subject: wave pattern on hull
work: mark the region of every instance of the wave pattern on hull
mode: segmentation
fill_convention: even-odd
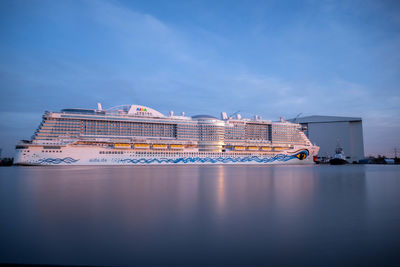
[[[120,163],[142,164],[161,163],[159,164],[166,163],[172,163],[176,164],[181,163],[187,164],[185,163],[248,163],[252,162],[263,163],[270,163],[278,161],[281,162],[286,162],[292,159],[296,159],[298,154],[303,153],[308,157],[308,150],[303,150],[293,155],[289,155],[279,154],[273,157],[269,158],[262,158],[255,156],[238,158],[226,157],[211,158],[209,157],[205,158],[195,157],[169,159],[165,158],[156,159],[158,158],[147,159],[143,158],[139,159],[128,159],[130,158],[122,159],[118,159],[117,162]]]
[[[74,159],[70,157],[65,157],[67,158],[49,158],[41,159],[37,162],[40,164],[57,164],[64,163],[71,164],[76,162],[80,160],[78,159]]]
[[[308,157],[309,153],[308,150],[303,150],[291,155],[279,154],[269,158],[255,156],[241,157],[221,157],[215,158],[207,157],[203,158],[199,157],[175,158],[146,158],[134,159],[126,158],[122,159],[114,158],[112,162],[119,164],[176,164],[199,163],[208,163],[215,164],[220,163],[224,164],[229,163],[264,163],[264,164],[276,162],[286,162],[293,159],[297,159],[302,160]],[[52,164],[73,164],[79,161],[79,159],[75,159],[71,157],[67,157],[65,158],[46,158],[38,160],[37,164],[43,165]]]

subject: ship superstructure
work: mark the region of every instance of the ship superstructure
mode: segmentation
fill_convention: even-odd
[[[122,105],[104,111],[99,103],[97,109],[64,109],[59,112],[45,112],[41,123],[30,141],[23,141],[16,146],[16,154],[15,163],[27,165],[104,165],[173,164],[208,164],[295,164],[312,163],[313,156],[317,154],[319,148],[311,143],[302,131],[300,125],[282,120],[274,122],[256,116],[252,119],[241,118],[240,114],[230,118],[224,111],[221,115],[221,119],[207,115],[200,115],[189,117],[182,114],[176,115],[172,112],[167,116],[149,107],[138,105]]]

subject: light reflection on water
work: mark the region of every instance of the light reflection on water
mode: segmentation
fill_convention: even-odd
[[[147,166],[125,167],[20,167],[0,168],[0,235],[1,239],[0,262],[97,265],[174,265],[195,263],[199,265],[233,264],[238,265],[288,264],[303,265],[326,265],[327,263],[341,265],[393,263],[400,258],[396,253],[400,246],[400,170],[399,166],[229,166],[218,165],[214,166]]]

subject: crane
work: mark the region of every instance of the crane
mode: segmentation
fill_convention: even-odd
[[[300,113],[298,114],[297,115],[294,120],[294,123],[296,123],[298,118],[300,118],[298,117],[304,113]]]

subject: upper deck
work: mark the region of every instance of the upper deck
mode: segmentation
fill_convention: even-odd
[[[124,105],[102,110],[100,103],[97,109],[64,109],[59,112],[46,112],[40,125],[33,138],[35,140],[52,140],[69,139],[77,140],[118,141],[135,142],[139,140],[145,142],[179,142],[189,144],[195,144],[209,150],[221,149],[222,146],[230,146],[254,144],[263,145],[281,144],[294,145],[309,144],[309,141],[301,131],[300,125],[282,120],[278,122],[273,122],[269,120],[264,120],[257,116],[253,119],[243,118],[238,114],[235,118],[226,116],[226,113],[222,113],[221,119],[207,115],[200,115],[189,117],[183,113],[177,116],[171,111],[168,117],[156,110],[145,106],[135,105]]]

